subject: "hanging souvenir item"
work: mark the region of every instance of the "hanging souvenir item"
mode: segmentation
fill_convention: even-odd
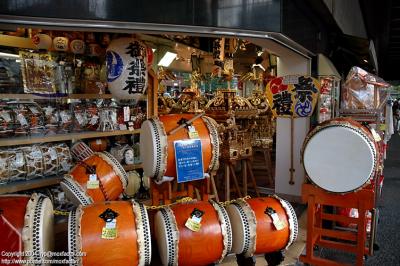
[[[70,50],[75,54],[83,54],[85,50],[85,45],[84,41],[77,39],[72,41],[71,40],[70,46]]]
[[[52,40],[50,36],[46,34],[38,33],[33,36],[32,39],[33,44],[35,45],[37,49],[42,50],[46,50],[50,49],[52,44]]]
[[[290,117],[307,117],[311,116],[315,107],[318,98],[320,87],[319,81],[309,76],[293,75],[288,76],[273,78],[267,85],[266,90],[267,101],[270,105],[272,112],[275,117],[279,116]]]
[[[145,91],[147,87],[148,74],[147,73],[147,57],[146,46],[141,42],[132,38],[121,38],[112,41],[107,50],[106,58],[108,74],[107,78],[109,89],[115,98],[122,99],[132,99],[139,98]]]
[[[59,51],[66,52],[68,49],[68,45],[69,41],[68,38],[64,37],[55,37],[53,40],[53,46],[54,50]]]

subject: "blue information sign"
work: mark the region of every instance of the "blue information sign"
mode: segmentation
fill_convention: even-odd
[[[202,152],[201,139],[189,139],[187,140],[179,140],[174,142],[175,153],[175,157],[177,173],[177,182],[180,183],[185,182],[202,179],[204,178]]]

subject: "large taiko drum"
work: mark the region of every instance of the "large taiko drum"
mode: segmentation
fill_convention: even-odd
[[[26,195],[8,195],[0,196],[0,230],[1,234],[0,241],[1,259],[16,259],[37,260],[40,265],[39,260],[43,259],[50,259],[48,252],[52,251],[54,242],[53,239],[53,206],[49,198],[35,193],[30,196]]]
[[[305,170],[312,183],[325,190],[331,192],[342,193],[351,192],[363,187],[369,183],[373,178],[378,164],[378,150],[377,145],[372,134],[368,129],[357,122],[346,118],[337,118],[322,123],[309,133],[303,145],[302,154],[302,159]]]
[[[276,196],[270,196],[272,197],[254,198],[245,200],[239,199],[227,206],[226,209],[232,226],[233,238],[232,252],[238,254],[244,254],[245,257],[250,257],[256,254],[265,254],[280,251],[286,249],[296,240],[298,232],[298,226],[296,214],[290,203]]]
[[[209,202],[196,201],[192,202],[177,204],[170,207],[166,207],[157,212],[155,216],[155,236],[158,246],[160,257],[163,265],[209,265],[215,263],[221,262],[231,250],[232,242],[232,235],[230,221],[224,208],[216,202]],[[200,221],[200,228],[196,231],[190,230],[186,225],[189,219],[193,219],[194,214]]]
[[[147,120],[142,124],[140,138],[140,153],[143,163],[144,174],[157,180],[162,180],[163,176],[176,177],[175,153],[174,148],[174,141],[178,140],[189,139],[189,133],[186,127],[180,129],[176,132],[170,135],[168,133],[178,127],[183,120],[188,121],[195,116],[191,114],[170,114]],[[193,121],[192,125],[198,133],[202,146],[204,172],[209,172],[217,170],[219,166],[219,140],[216,121],[211,118],[204,116]]]
[[[116,200],[126,188],[128,179],[127,174],[118,161],[110,154],[106,152],[101,153],[95,153],[84,161],[80,162],[71,170],[69,174],[64,176],[61,186],[67,197],[76,205],[88,205],[95,202],[110,200]]]
[[[150,265],[151,259],[151,241],[149,221],[147,212],[143,204],[132,201],[99,202],[85,207],[79,206],[76,211],[71,211],[68,221],[68,244],[70,259],[77,261],[76,265],[111,265],[115,266],[124,265]],[[83,256],[78,255],[83,254]]]

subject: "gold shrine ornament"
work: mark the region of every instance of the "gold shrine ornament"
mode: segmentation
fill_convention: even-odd
[[[288,75],[290,76],[277,77],[271,80],[266,87],[266,96],[272,112],[275,117],[307,117],[311,116],[315,108],[319,96],[320,88],[320,84],[318,80],[309,76],[299,75]]]

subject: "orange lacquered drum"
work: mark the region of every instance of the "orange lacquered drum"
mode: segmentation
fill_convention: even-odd
[[[52,259],[49,257],[42,257],[50,255],[45,252],[52,251],[53,245],[53,206],[49,198],[34,193],[30,196],[26,195],[8,195],[0,196],[0,245],[0,259],[25,259],[29,260]],[[13,255],[7,255],[9,252],[20,252]],[[37,264],[43,264],[39,262]]]
[[[99,202],[85,207],[79,206],[76,211],[71,211],[68,221],[68,244],[70,259],[77,261],[76,265],[110,265],[114,266],[123,265],[150,265],[151,259],[151,242],[149,221],[147,212],[143,204],[131,201]],[[104,232],[108,229],[113,229],[115,234],[108,234]]]
[[[140,153],[143,163],[143,169],[146,176],[152,177],[159,181],[163,179],[163,176],[176,177],[175,155],[174,146],[174,141],[179,140],[189,139],[189,131],[187,127],[182,128],[173,134],[168,135],[169,132],[178,127],[183,120],[190,120],[195,116],[191,114],[170,114],[147,120],[142,124],[140,138]],[[219,153],[219,141],[216,122],[211,118],[204,116],[193,121],[192,125],[198,133],[200,140],[201,138],[202,148],[204,172],[209,172],[217,170],[219,165],[218,161]]]
[[[157,241],[160,257],[163,265],[206,265],[221,262],[230,251],[232,244],[232,234],[229,219],[225,210],[222,206],[215,202],[209,202],[196,201],[192,202],[177,204],[170,207],[166,207],[157,212],[155,216],[155,237]],[[202,212],[199,231],[193,231],[185,226],[186,222],[197,211]]]
[[[98,152],[102,152],[106,150],[107,148],[108,142],[107,144],[107,139],[103,138],[99,138],[99,139],[90,140],[89,143],[88,142],[90,148],[94,151]]]
[[[351,192],[364,187],[374,178],[379,160],[379,156],[378,147],[373,135],[369,129],[357,122],[347,118],[335,118],[319,125],[308,134],[302,148],[302,159],[304,167],[308,177],[312,183],[325,190],[331,192],[342,193]]]
[[[82,162],[80,162],[70,171],[69,175],[65,175],[61,185],[68,198],[75,204],[88,205],[94,202],[109,200],[116,200],[126,188],[128,178],[125,171],[118,161],[110,154],[106,152],[101,153],[95,153],[91,156]],[[94,176],[95,182],[98,181],[98,185],[93,184],[93,174]]]
[[[255,254],[263,254],[275,252],[286,249],[296,240],[298,232],[298,225],[296,215],[291,205],[286,201],[275,196],[270,197],[256,198],[244,200],[239,199],[227,206],[226,209],[232,225],[233,239],[232,252],[238,254],[243,254],[247,257],[251,257]],[[272,216],[277,215],[280,228],[275,227]]]

